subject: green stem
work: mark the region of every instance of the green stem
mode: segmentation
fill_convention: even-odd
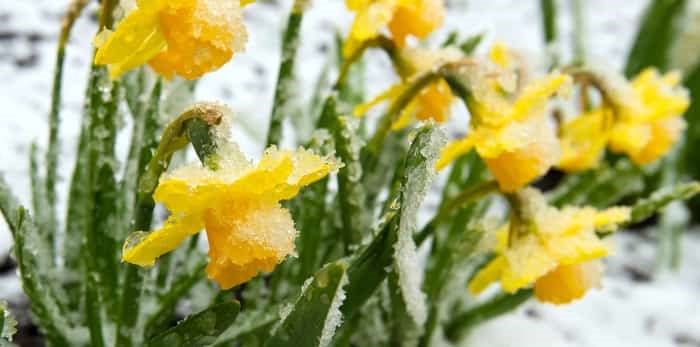
[[[585,60],[585,50],[584,33],[585,29],[584,22],[584,5],[583,1],[579,0],[572,0],[572,5],[574,28],[573,34],[574,50],[574,63],[583,63]]]
[[[391,126],[398,118],[401,112],[421,91],[431,83],[442,77],[441,73],[439,69],[429,71],[417,77],[391,104],[380,120],[378,127],[373,136],[368,143],[367,148],[368,152],[375,155],[379,153],[387,134],[391,128]]]
[[[422,244],[438,225],[448,217],[449,217],[451,212],[458,208],[475,201],[491,193],[498,191],[498,183],[494,180],[484,182],[475,186],[471,186],[465,189],[453,198],[445,202],[442,207],[438,212],[414,238],[415,242],[419,245]]]
[[[342,87],[349,72],[351,67],[363,56],[366,50],[370,48],[381,47],[389,56],[395,62],[396,52],[397,49],[392,40],[384,36],[379,36],[374,38],[364,41],[350,56],[343,60],[337,80],[333,87],[333,90],[340,90]]]
[[[295,0],[287,24],[283,37],[281,50],[282,55],[275,92],[268,133],[267,138],[267,146],[279,144],[282,133],[282,125],[285,115],[290,113],[289,101],[291,97],[294,67],[297,52],[299,44],[299,34],[305,8],[308,0]]]
[[[533,293],[533,289],[523,289],[513,294],[505,293],[499,293],[485,302],[477,305],[456,317],[448,323],[445,328],[445,332],[448,339],[454,342],[458,341],[472,328],[477,325],[486,321],[504,314],[514,309],[532,297]]]

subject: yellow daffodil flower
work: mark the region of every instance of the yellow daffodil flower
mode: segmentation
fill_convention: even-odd
[[[614,116],[612,110],[606,107],[600,107],[589,112],[583,114],[563,124],[561,128],[561,139],[562,155],[558,167],[563,170],[569,172],[583,171],[597,167],[602,159],[608,139]]]
[[[406,90],[412,79],[421,74],[437,67],[444,63],[453,62],[465,57],[457,48],[447,48],[435,50],[420,48],[405,48],[400,51],[399,57],[401,64],[397,71],[402,81],[382,93],[368,102],[355,107],[354,114],[362,117],[368,109],[386,100],[392,100],[398,97]],[[445,122],[450,116],[450,108],[455,98],[447,82],[442,79],[438,79],[423,88],[404,110],[398,119],[393,125],[394,130],[401,129],[416,120],[424,121],[432,120],[439,123]]]
[[[205,228],[209,244],[210,261],[206,269],[208,277],[217,281],[222,288],[227,289],[249,280],[261,271],[269,272],[288,255],[294,252],[294,241],[297,234],[290,212],[279,205],[279,201],[289,199],[296,195],[300,188],[322,178],[338,167],[337,163],[302,149],[298,151],[280,150],[270,147],[256,167],[236,150],[225,156],[225,160],[218,161],[220,168],[215,171],[196,165],[186,166],[162,177],[153,197],[156,202],[163,203],[172,214],[161,228],[147,234],[137,234],[125,242],[122,257],[123,261],[142,266],[151,266],[159,256],[175,249],[189,236]]]
[[[348,38],[343,48],[343,53],[346,57],[351,55],[360,44],[379,35],[382,28],[387,27],[391,33],[394,43],[399,47],[403,47],[407,36],[414,36],[420,38],[424,38],[437,28],[442,25],[444,18],[444,0],[346,0],[346,7],[356,13]]]
[[[557,304],[563,304],[582,297],[591,288],[599,285],[603,265],[598,261],[609,253],[609,247],[596,235],[596,230],[614,231],[619,224],[629,220],[630,209],[621,207],[614,207],[600,212],[590,207],[565,207],[560,209],[547,205],[544,197],[538,190],[527,188],[516,194],[520,210],[520,215],[497,231],[496,257],[477,274],[469,284],[470,293],[478,294],[495,282],[500,280],[503,291],[511,293],[523,288],[534,286],[535,295],[538,300]]]
[[[546,104],[548,99],[558,92],[567,91],[572,80],[566,75],[556,73],[535,81],[524,88],[515,102],[511,103],[491,87],[473,91],[474,96],[469,104],[469,108],[472,115],[472,129],[466,138],[452,142],[444,148],[436,165],[437,170],[444,168],[455,159],[474,148],[484,161],[504,192],[514,192],[543,174],[552,166],[558,163],[560,156],[560,149],[557,137],[546,116]]]
[[[686,126],[682,115],[689,106],[689,96],[687,90],[679,85],[681,77],[678,73],[673,72],[662,76],[654,69],[650,68],[643,71],[631,81],[632,97],[616,102],[617,119],[611,131],[610,142],[611,150],[628,155],[632,161],[638,164],[645,164],[653,161],[664,155],[680,137]]]
[[[241,7],[255,0],[137,0],[137,9],[129,13],[118,25],[115,32],[104,31],[97,36],[95,41],[98,48],[94,61],[96,65],[108,65],[111,77],[115,78],[132,69],[147,63],[159,74],[169,79],[176,74],[187,79],[195,79],[208,72],[218,69],[232,58],[233,54],[243,50],[248,35],[242,21]]]

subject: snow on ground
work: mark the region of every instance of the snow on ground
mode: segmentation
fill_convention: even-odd
[[[566,346],[700,346],[700,253],[700,235],[696,232],[685,236],[683,269],[677,274],[654,275],[654,243],[652,238],[629,233],[618,234],[618,254],[609,259],[609,267],[603,289],[570,306],[560,307],[530,303],[515,313],[489,322],[473,333],[469,340],[469,346],[513,347]],[[28,153],[31,142],[36,141],[41,149],[45,148],[51,76],[59,20],[67,1],[47,0],[4,1],[0,8],[0,75],[6,78],[0,85],[1,125],[0,170],[24,204],[29,203]],[[234,109],[242,126],[234,130],[236,138],[250,156],[260,155],[279,59],[280,35],[291,1],[261,1],[245,9],[250,41],[246,50],[218,72],[206,76],[198,86],[197,100],[221,100]],[[433,40],[438,43],[451,29],[459,29],[464,36],[484,32],[488,42],[499,40],[522,52],[534,62],[543,60],[538,0],[504,0],[476,1],[451,0],[445,28],[436,34]],[[587,50],[589,56],[618,68],[622,66],[640,14],[647,0],[625,1],[584,0],[586,8]],[[72,169],[92,36],[95,31],[94,15],[85,15],[78,21],[68,48],[64,85],[61,133],[62,145],[60,172],[65,179]],[[301,83],[299,98],[306,100],[325,61],[335,28],[346,29],[351,20],[341,0],[316,0],[305,17],[297,75]],[[390,84],[395,78],[389,74],[388,61],[379,54],[374,54],[368,67],[368,94],[374,94]],[[8,270],[0,276],[0,297],[17,302],[21,292],[13,270]],[[569,2],[559,0],[562,7],[561,37],[563,46],[570,42],[572,23],[570,16],[566,15]],[[4,223],[0,223],[0,269],[4,264],[10,245],[8,232]],[[464,130],[464,115],[459,115],[450,123],[457,133]],[[66,186],[60,185],[59,201],[65,200]],[[124,141],[119,141],[119,151],[124,152]]]

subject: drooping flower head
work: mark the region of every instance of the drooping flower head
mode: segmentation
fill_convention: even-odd
[[[398,47],[403,47],[408,36],[414,36],[420,38],[424,38],[437,28],[442,25],[444,18],[444,0],[346,0],[346,6],[352,11],[356,13],[348,38],[343,48],[344,56],[350,56],[360,43],[367,40],[378,36],[384,27],[388,27],[394,42]]]
[[[247,281],[261,271],[269,272],[288,255],[294,252],[294,241],[297,234],[290,212],[281,206],[279,201],[289,199],[296,195],[301,187],[319,180],[338,167],[337,163],[302,149],[297,151],[281,150],[271,146],[257,165],[253,165],[236,149],[232,149],[219,160],[219,169],[213,170],[193,164],[176,170],[162,177],[153,197],[156,202],[163,203],[172,214],[161,228],[152,232],[131,237],[124,245],[122,260],[141,266],[151,266],[159,256],[175,249],[188,237],[205,229],[209,243],[210,261],[206,269],[208,277],[218,282],[222,288],[226,289]]]
[[[535,295],[539,301],[563,304],[582,297],[589,289],[599,285],[602,268],[601,258],[609,254],[609,247],[596,235],[596,230],[613,231],[620,224],[629,220],[629,208],[615,207],[600,212],[590,207],[566,207],[559,209],[548,205],[540,192],[530,187],[514,195],[517,205],[514,209],[512,220],[497,231],[496,257],[481,270],[477,274],[469,284],[469,291],[476,295],[496,281],[500,281],[503,290],[512,293],[520,289],[534,286]]]
[[[241,7],[255,0],[138,0],[136,9],[129,13],[118,25],[115,32],[104,31],[95,39],[98,47],[95,57],[95,65],[108,65],[111,77],[115,78],[132,69],[147,63],[159,74],[170,79],[176,74],[187,79],[195,79],[208,72],[218,69],[231,59],[234,53],[242,51],[247,39],[247,33],[242,21]]]
[[[409,88],[411,82],[422,74],[438,67],[445,63],[454,62],[464,58],[464,54],[456,48],[430,49],[421,48],[406,48],[399,51],[398,58],[400,62],[396,68],[401,81],[369,101],[356,107],[354,113],[359,116],[364,115],[368,109],[386,100],[394,100]],[[400,117],[393,125],[394,129],[401,129],[416,120],[424,121],[429,120],[441,123],[449,119],[451,106],[455,98],[445,79],[439,78],[426,86],[421,90],[401,113]]]
[[[617,114],[617,119],[611,131],[610,142],[611,150],[628,155],[632,161],[638,164],[646,164],[659,158],[669,151],[673,144],[678,140],[685,129],[686,124],[682,116],[689,105],[689,96],[687,90],[680,86],[680,73],[672,72],[662,76],[654,69],[650,68],[644,70],[630,82],[631,91],[614,100]]]
[[[458,157],[474,148],[484,161],[504,192],[514,192],[543,174],[560,160],[560,148],[556,134],[546,115],[546,106],[549,98],[559,92],[566,92],[571,82],[567,75],[554,73],[536,80],[524,87],[515,100],[511,102],[499,89],[499,84],[492,81],[483,80],[474,85],[471,91],[472,96],[468,104],[471,115],[471,129],[466,138],[452,142],[444,148],[436,166],[440,170]]]

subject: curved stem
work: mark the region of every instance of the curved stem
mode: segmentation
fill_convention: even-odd
[[[396,65],[396,47],[391,39],[384,36],[380,36],[364,41],[350,56],[343,60],[338,77],[333,87],[333,90],[339,90],[343,85],[350,69],[364,54],[367,49],[379,47],[383,49]]]
[[[415,237],[414,240],[418,245],[422,244],[433,231],[437,225],[445,219],[450,216],[451,212],[467,204],[475,201],[485,196],[498,191],[498,183],[494,180],[490,180],[477,185],[471,186],[465,189],[453,198],[445,202],[442,207],[438,212]]]

